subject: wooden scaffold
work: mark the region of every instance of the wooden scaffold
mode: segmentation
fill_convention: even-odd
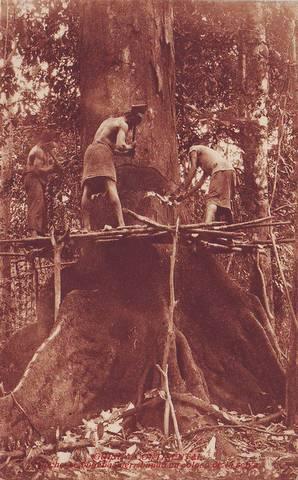
[[[31,263],[35,257],[49,256],[49,252],[52,252],[53,260],[52,266],[54,271],[55,304],[55,319],[57,319],[61,298],[61,270],[65,264],[60,260],[64,246],[70,243],[77,248],[85,247],[89,243],[98,246],[122,241],[141,240],[157,244],[171,244],[173,236],[176,231],[176,225],[164,225],[146,217],[124,208],[124,212],[140,223],[116,228],[111,228],[85,233],[77,232],[71,233],[67,232],[61,236],[55,236],[52,230],[50,236],[31,238],[16,238],[0,239],[0,248],[5,246],[5,251],[0,251],[0,256],[20,257],[29,255]],[[251,240],[246,233],[251,229],[289,225],[291,221],[277,221],[270,216],[240,223],[226,224],[222,222],[189,224],[178,224],[179,241],[183,244],[195,248],[202,247],[215,254],[242,253],[246,254],[255,252],[264,253],[266,248],[272,248],[275,252],[275,243],[272,239],[264,240]],[[279,238],[277,243],[293,243],[295,238]]]

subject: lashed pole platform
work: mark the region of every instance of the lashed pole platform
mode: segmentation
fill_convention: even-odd
[[[51,236],[44,237],[0,239],[0,255],[21,256],[29,258],[48,255],[49,250],[53,252],[54,281],[55,289],[55,320],[57,318],[61,300],[61,257],[64,246],[68,241],[78,248],[91,243],[97,246],[114,243],[119,241],[140,240],[160,244],[172,243],[172,239],[177,227],[176,225],[163,225],[150,218],[143,216],[124,208],[125,213],[141,223],[137,225],[127,225],[122,227],[106,229],[84,233],[80,232],[65,234],[61,237],[55,237],[53,231]],[[179,241],[189,246],[193,245],[208,249],[211,253],[224,254],[235,252],[241,253],[264,252],[266,248],[275,248],[271,240],[255,241],[248,238],[246,232],[250,229],[261,228],[265,226],[284,226],[292,223],[288,221],[276,221],[271,217],[265,217],[260,219],[229,225],[222,222],[215,222],[211,224],[199,223],[195,224],[179,225]],[[295,242],[295,238],[280,238],[277,243],[290,243]],[[11,252],[1,252],[1,245],[10,246]]]

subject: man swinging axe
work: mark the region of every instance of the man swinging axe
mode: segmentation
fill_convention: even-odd
[[[236,181],[235,171],[230,162],[217,152],[210,148],[203,145],[192,145],[189,150],[189,155],[191,167],[183,186],[185,191],[181,194],[181,187],[174,196],[177,201],[181,201],[188,197],[201,188],[208,177],[210,177],[209,191],[206,198],[205,223],[211,223],[214,221],[223,220],[229,223],[233,223],[232,208],[232,201],[235,193]],[[202,169],[203,173],[199,181],[194,187],[189,189],[189,187],[199,167]]]
[[[82,180],[82,186],[83,190],[81,203],[83,227],[85,231],[91,231],[91,218],[90,220],[91,200],[93,195],[102,194],[106,194],[108,198],[116,217],[118,226],[124,226],[124,221],[121,203],[118,195],[116,171],[113,160],[113,153],[134,154],[135,146],[136,128],[142,120],[147,107],[148,106],[144,104],[132,106],[131,110],[118,117],[111,116],[102,122],[96,131],[93,142],[87,149],[84,156],[84,160]],[[127,143],[127,136],[131,129],[133,138],[132,143]]]

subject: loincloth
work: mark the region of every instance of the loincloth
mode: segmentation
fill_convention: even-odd
[[[106,193],[107,191],[106,178],[108,177],[102,176],[96,176],[98,177],[94,177],[85,179],[84,183],[89,186],[88,187],[88,196],[90,199],[92,195],[102,194],[102,195]]]
[[[111,179],[116,182],[116,170],[113,161],[113,152],[110,146],[104,143],[91,143],[86,150],[84,157],[83,174],[81,183],[83,187],[86,180],[94,179],[97,177],[106,177]]]
[[[208,193],[206,199],[207,205],[211,203],[223,208],[227,208],[231,210],[231,200],[233,199],[235,187],[235,183],[236,179],[234,170],[224,170],[222,171],[218,171],[211,176],[210,184]]]
[[[35,231],[42,235],[45,233],[47,225],[47,211],[45,197],[45,185],[43,181],[39,177],[39,176],[33,173],[26,173],[24,177],[24,183],[25,189],[27,196],[27,225],[29,231]]]

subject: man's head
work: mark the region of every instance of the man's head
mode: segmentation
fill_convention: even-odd
[[[54,131],[44,130],[41,134],[39,138],[38,145],[44,150],[50,152],[55,148],[58,147],[57,142],[56,144],[57,135]]]
[[[43,147],[48,148],[54,148],[57,144],[56,145],[56,140],[57,136],[55,132],[47,130],[46,130],[41,133],[38,143]]]
[[[124,116],[129,127],[130,128],[131,128],[140,124],[143,118],[144,113],[145,113],[147,108],[147,104],[134,104],[129,111],[124,113]]]
[[[129,127],[130,128],[131,128],[140,124],[143,118],[143,116],[141,113],[131,112],[131,111],[124,114],[125,119]]]

